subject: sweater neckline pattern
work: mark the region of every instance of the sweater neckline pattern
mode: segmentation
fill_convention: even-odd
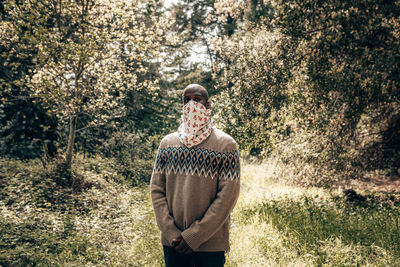
[[[208,176],[212,178],[224,179],[239,180],[240,176],[240,169],[239,152],[236,150],[228,152],[221,152],[203,148],[193,148],[183,147],[168,147],[159,149],[156,158],[156,162],[154,168],[154,172],[170,174],[174,173],[179,174],[203,176]]]

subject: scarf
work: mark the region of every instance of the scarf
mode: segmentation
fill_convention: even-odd
[[[183,108],[182,122],[178,129],[178,136],[180,140],[183,144],[189,148],[199,144],[205,140],[211,133],[213,125],[211,117],[210,118],[211,113],[210,109],[207,109],[203,104],[190,100]]]

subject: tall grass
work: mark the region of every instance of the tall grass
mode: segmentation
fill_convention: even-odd
[[[396,202],[383,200],[378,198],[367,198],[362,201],[351,202],[342,197],[341,192],[317,188],[305,188],[283,185],[270,177],[277,177],[274,173],[275,164],[261,165],[244,165],[242,180],[242,192],[237,206],[233,215],[234,221],[232,229],[232,248],[228,260],[228,266],[400,266],[400,231],[399,227],[400,213],[400,208]]]
[[[79,191],[61,187],[54,183],[51,171],[44,171],[39,162],[31,161],[0,160],[0,210],[0,265],[5,266],[164,266],[161,243],[151,204],[148,185],[133,187],[116,172],[112,161],[99,158],[80,160],[75,167],[76,176],[85,187]],[[283,185],[276,180],[276,164],[243,164],[240,197],[232,215],[231,240],[231,249],[227,256],[226,266],[400,266],[399,214],[400,210],[396,201],[385,201],[371,198],[359,203],[348,202],[341,196],[341,192],[317,188],[305,188]]]

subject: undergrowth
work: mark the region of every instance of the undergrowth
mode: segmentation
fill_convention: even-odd
[[[124,176],[116,171],[111,160],[98,158],[88,159],[78,158],[73,167],[73,185],[69,187],[57,184],[56,166],[43,167],[40,161],[21,161],[5,159],[0,159],[0,266],[164,266],[162,249],[149,195],[149,186],[145,183],[134,187]],[[376,195],[347,199],[342,192],[310,187],[306,188],[285,185],[276,180],[275,163],[263,164],[242,164],[241,194],[232,215],[231,240],[231,249],[227,256],[226,266],[400,266],[399,195]]]
[[[366,265],[372,262],[382,266],[387,266],[396,259],[400,261],[400,232],[399,225],[400,211],[399,207],[394,207],[386,203],[348,203],[344,200],[325,199],[317,195],[310,196],[306,194],[296,199],[288,197],[280,199],[267,199],[256,206],[241,210],[242,223],[246,225],[252,222],[253,218],[257,217],[260,221],[273,225],[274,229],[285,236],[285,248],[294,250],[303,255],[313,252],[315,256],[314,260],[317,265],[333,264],[330,255],[333,251],[329,251],[325,246],[344,246],[357,247],[357,252],[359,259],[353,259],[351,253],[347,255],[347,263]],[[393,255],[392,259],[387,255]],[[335,259],[342,261],[344,259]],[[386,253],[385,257],[381,258]]]
[[[274,162],[261,165],[243,165],[242,191],[236,208],[233,213],[232,236],[232,249],[228,258],[228,266],[400,266],[400,261],[400,195],[376,193],[368,196],[357,195],[353,198],[348,198],[343,192],[312,187],[306,188],[285,185],[276,181],[275,166]]]
[[[60,179],[55,171],[56,166],[49,166],[45,170],[39,161],[21,161],[4,159],[0,160],[0,200],[0,266],[132,266],[159,265],[161,261],[161,251],[158,245],[158,231],[154,220],[146,185],[134,187],[112,168],[109,160],[97,158],[77,161],[73,167],[73,183],[71,187],[60,186],[56,181]],[[143,254],[142,251],[151,251],[151,254]]]

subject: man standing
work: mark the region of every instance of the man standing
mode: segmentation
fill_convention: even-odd
[[[164,137],[160,143],[152,176],[150,188],[152,201],[158,226],[161,232],[161,239],[164,249],[165,262],[167,267],[210,266],[223,266],[225,262],[225,252],[229,250],[229,238],[230,214],[238,198],[240,185],[240,170],[238,146],[233,138],[213,126],[207,90],[201,86],[194,83],[185,88],[183,95],[183,109],[182,122],[177,131]]]

